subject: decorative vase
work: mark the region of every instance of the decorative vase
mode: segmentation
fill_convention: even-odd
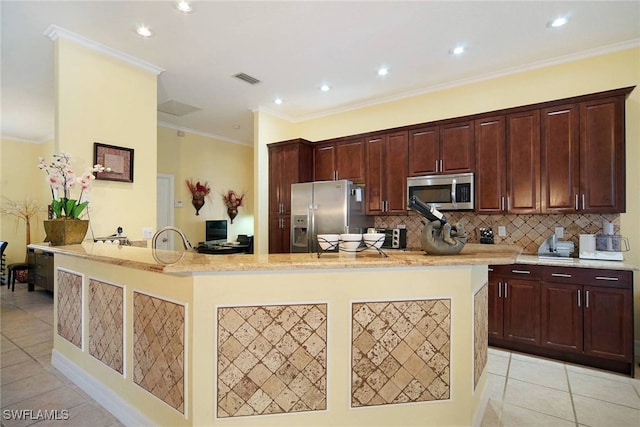
[[[238,211],[237,208],[227,208],[227,213],[230,219],[230,221],[232,225],[233,223],[234,218],[238,215]]]
[[[205,202],[204,197],[193,197],[192,199],[192,203],[194,207],[196,210],[196,215],[199,215],[199,210],[204,206]]]
[[[89,220],[72,219],[58,218],[59,219],[47,220],[44,221],[44,228],[47,236],[47,240],[54,246],[78,244],[82,243],[88,230]]]

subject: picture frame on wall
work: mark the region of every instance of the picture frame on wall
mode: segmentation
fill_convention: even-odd
[[[104,172],[99,172],[95,173],[96,179],[101,180],[105,180],[125,182],[133,182],[134,174],[134,149],[110,145],[94,142],[94,165],[99,164],[105,167]]]

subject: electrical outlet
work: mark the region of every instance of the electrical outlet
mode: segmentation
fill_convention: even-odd
[[[560,239],[564,237],[564,227],[555,227],[555,233],[556,237]]]
[[[142,237],[145,239],[149,239],[153,238],[153,236],[154,232],[152,227],[144,227],[142,230]]]
[[[501,237],[506,237],[506,227],[504,226],[498,226],[498,235]]]
[[[174,207],[177,208],[182,208],[183,206],[183,201],[179,200],[178,200],[174,202]]]

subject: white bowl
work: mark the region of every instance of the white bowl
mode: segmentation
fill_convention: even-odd
[[[367,233],[362,235],[365,243],[368,247],[373,247],[379,249],[383,245],[385,238],[385,234],[383,233]]]
[[[339,234],[317,234],[317,240],[320,247],[323,250],[335,249],[339,242]]]
[[[355,252],[362,242],[362,234],[340,234],[340,240],[339,249],[343,251],[351,252]]]

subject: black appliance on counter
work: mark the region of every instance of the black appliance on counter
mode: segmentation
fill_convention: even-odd
[[[385,239],[382,248],[405,249],[407,245],[407,237],[406,232],[408,231],[404,228],[377,228],[376,232],[385,234]]]

